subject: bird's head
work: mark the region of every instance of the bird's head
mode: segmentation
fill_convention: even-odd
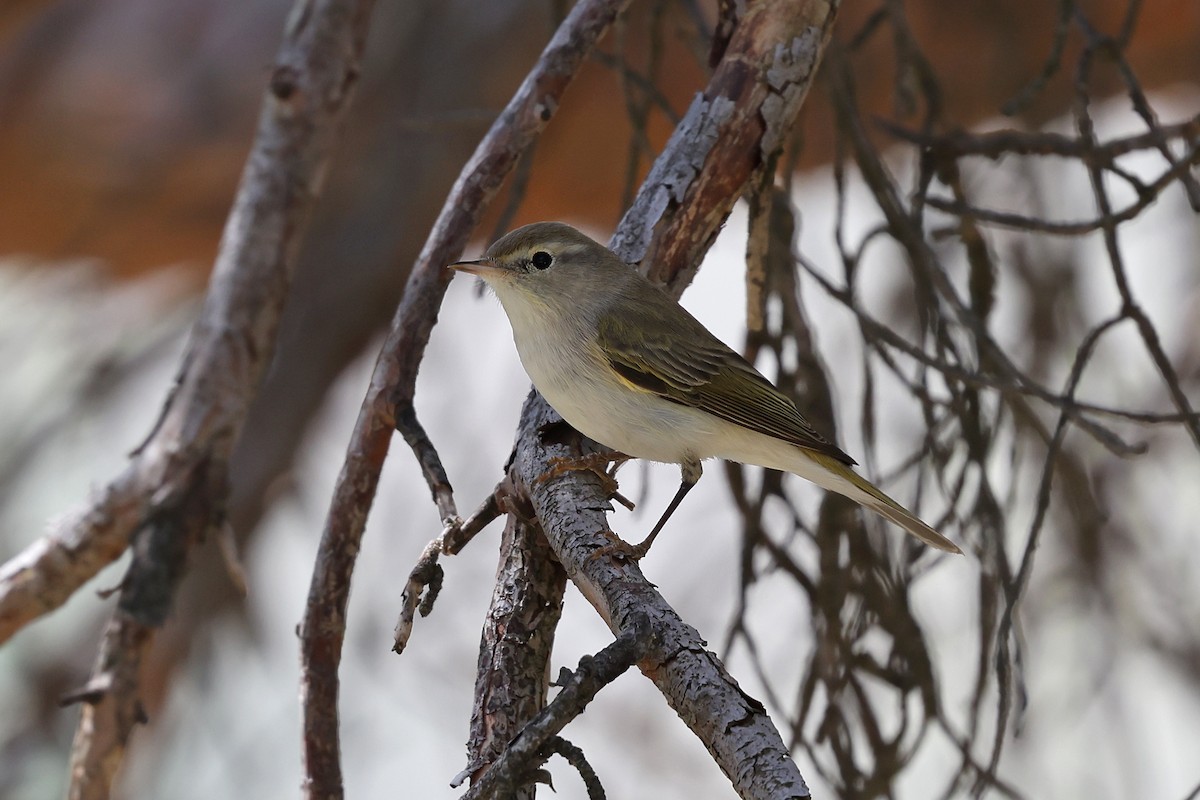
[[[632,270],[607,248],[567,224],[555,222],[540,222],[521,227],[500,238],[487,249],[481,258],[448,265],[452,269],[476,275],[488,283],[511,316],[523,306],[552,307],[562,313],[573,313],[582,298],[599,299],[617,288]]]

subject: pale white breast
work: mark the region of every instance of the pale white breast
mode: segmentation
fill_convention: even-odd
[[[524,303],[505,303],[521,362],[536,388],[568,423],[595,441],[633,457],[669,463],[711,456],[707,443],[721,422],[709,415],[663,399],[632,387],[620,380],[604,359],[586,322],[580,319],[561,320],[554,314],[540,314],[537,319],[526,319]],[[501,301],[507,299],[498,291]]]
[[[874,510],[934,546],[952,550],[954,546],[877,490],[872,492],[845,469],[831,469],[794,444],[763,433],[756,432],[703,411],[662,398],[627,383],[615,373],[598,347],[596,325],[575,306],[557,305],[501,282],[494,287],[509,316],[519,356],[533,383],[551,405],[567,422],[597,442],[633,457],[669,463],[679,463],[716,457],[791,472]]]
[[[497,293],[512,323],[514,339],[522,364],[539,392],[568,423],[597,442],[633,457],[668,463],[716,457],[795,471],[799,453],[797,447],[700,411],[630,386],[613,371],[598,347],[594,327],[583,317],[560,314],[558,309],[543,307],[533,314],[524,297],[510,296],[507,287],[497,287]]]
[[[703,434],[708,416],[631,387],[621,381],[595,350],[587,347],[563,348],[551,343],[518,342],[518,349],[523,365],[541,394],[568,423],[599,443],[634,457],[663,462],[679,463],[689,458],[705,456],[696,452],[697,434]]]

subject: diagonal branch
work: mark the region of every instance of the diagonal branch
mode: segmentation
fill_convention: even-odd
[[[566,673],[558,682],[562,689],[554,699],[526,726],[511,738],[496,761],[477,783],[463,796],[463,800],[483,800],[496,797],[511,797],[528,783],[529,774],[550,754],[545,749],[555,736],[591,702],[602,688],[611,683],[635,663],[645,657],[654,644],[652,632],[644,620],[636,620],[611,643],[595,656],[584,656],[574,673]]]
[[[61,519],[50,532],[0,568],[0,643],[34,619],[62,605],[81,586],[125,551],[133,534],[164,509],[178,508],[194,487],[212,485],[194,478],[201,466],[221,470],[241,433],[248,409],[275,349],[276,334],[298,249],[333,148],[336,132],[355,86],[372,0],[302,0],[291,17],[270,81],[253,146],[221,242],[207,296],[174,387],[150,436],[131,458],[125,469],[95,494],[86,507]],[[219,508],[223,498],[214,495],[209,506]]]
[[[639,663],[642,672],[654,682],[674,710],[704,744],[742,798],[781,798],[808,797],[808,790],[785,745],[760,703],[742,692],[715,654],[709,651],[699,633],[683,621],[636,566],[588,556],[612,541],[605,514],[605,488],[595,473],[571,473],[539,485],[536,479],[551,467],[551,458],[579,456],[579,449],[562,444],[546,444],[539,440],[538,429],[559,419],[538,394],[532,393],[524,406],[514,468],[523,486],[530,487],[534,508],[548,538],[571,579],[619,637],[637,620],[648,621],[646,650]],[[678,535],[703,536],[708,531],[675,531]]]
[[[224,471],[199,469],[196,479],[208,483],[191,488],[184,504],[165,511],[134,536],[132,561],[121,584],[119,602],[107,626],[93,672],[86,686],[65,701],[78,700],[84,704],[71,751],[69,800],[102,800],[108,796],[135,725],[145,722],[140,695],[140,667],[153,641],[154,631],[165,623],[174,596],[185,571],[187,554],[207,533],[212,517],[223,512],[212,507],[210,498],[221,495],[224,485]]]
[[[0,642],[37,616],[59,606],[100,569],[132,545],[133,557],[89,683],[72,697],[85,705],[72,750],[70,798],[107,798],[132,730],[143,718],[139,696],[139,670],[155,630],[165,623],[191,547],[224,521],[228,460],[271,356],[301,237],[319,190],[340,122],[356,84],[372,0],[303,0],[290,20],[264,102],[256,138],[222,239],[206,301],[175,383],[146,442],[134,452],[125,470],[96,495],[89,507],[65,519],[55,531],[0,568]]]

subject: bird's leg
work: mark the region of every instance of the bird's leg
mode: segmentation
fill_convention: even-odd
[[[635,548],[644,556],[649,549],[653,541],[685,497],[696,484],[702,475],[702,466],[700,460],[690,460],[681,464],[681,483],[674,497],[648,536]]]
[[[595,558],[607,555],[612,555],[635,561],[639,560],[645,556],[657,535],[688,493],[696,484],[702,475],[702,464],[697,458],[681,463],[681,483],[674,497],[648,536],[639,544],[631,545],[618,539],[616,543],[601,548],[593,552],[588,558]]]

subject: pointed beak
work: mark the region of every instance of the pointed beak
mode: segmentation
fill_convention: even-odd
[[[447,269],[468,273],[482,277],[486,274],[502,269],[490,259],[479,259],[457,262],[447,265]]]

